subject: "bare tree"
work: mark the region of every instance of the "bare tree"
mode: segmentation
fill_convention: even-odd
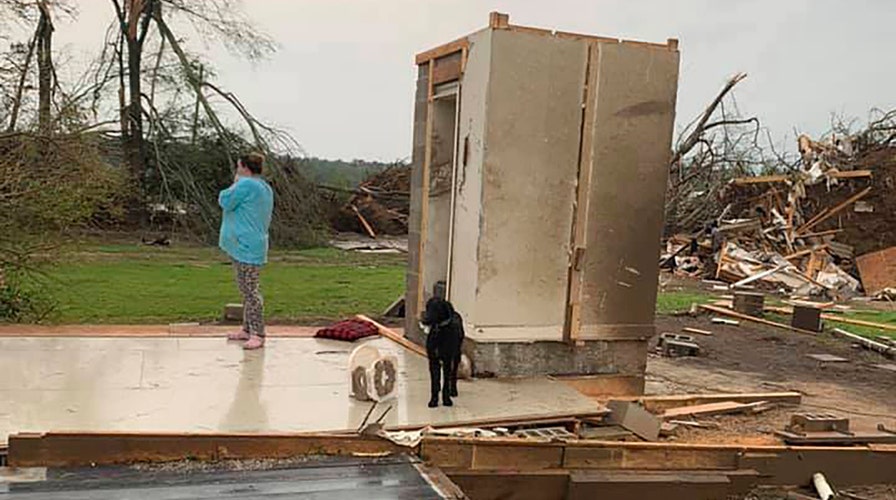
[[[127,147],[131,172],[141,189],[145,186],[142,181],[148,170],[148,159],[144,121],[147,111],[144,106],[145,96],[143,90],[143,56],[154,26],[161,32],[164,11],[169,11],[173,16],[185,18],[202,35],[220,40],[228,47],[251,57],[264,55],[273,49],[273,43],[253,27],[241,13],[239,2],[231,0],[111,0],[116,12],[121,38],[118,54],[120,70],[122,77],[119,93],[122,112],[122,131]],[[161,43],[153,75],[157,73],[165,46]],[[164,37],[168,42],[176,38],[172,35]],[[124,84],[124,74],[127,78],[127,85]],[[154,99],[154,90],[149,102]]]

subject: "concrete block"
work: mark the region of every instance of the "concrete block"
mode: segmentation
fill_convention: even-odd
[[[793,311],[791,322],[791,326],[804,330],[816,332],[822,331],[821,309],[816,307],[795,305]]]
[[[223,313],[223,317],[224,321],[231,322],[242,322],[243,318],[244,311],[243,304],[239,303],[233,303],[225,305]]]

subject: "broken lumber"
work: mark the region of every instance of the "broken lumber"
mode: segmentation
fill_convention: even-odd
[[[358,208],[352,203],[351,208],[358,218],[362,224],[366,231],[370,237],[375,239],[377,236],[375,232],[371,226],[368,222],[360,212]]]
[[[765,401],[772,403],[791,405],[799,405],[802,401],[802,395],[798,392],[773,392],[769,393],[736,393],[726,394],[722,393],[710,394],[659,395],[653,396],[642,396],[635,399],[649,411],[657,413],[673,408],[728,401],[740,403],[753,403]]]
[[[705,330],[695,328],[691,327],[684,327],[682,330],[683,332],[690,333],[707,336],[712,336],[713,332]]]
[[[692,417],[711,416],[743,412],[765,401],[753,403],[740,403],[732,401],[723,401],[669,409],[662,414],[662,419],[676,419],[684,417]]]
[[[420,454],[423,460],[444,470],[450,477],[455,471],[493,473],[501,470],[515,473],[578,470],[586,469],[651,471],[656,470],[756,470],[765,485],[802,485],[815,471],[824,470],[830,480],[841,486],[865,484],[887,484],[893,480],[893,472],[896,468],[896,449],[884,447],[793,447],[780,445],[762,446],[735,444],[689,444],[658,442],[608,442],[585,440],[574,442],[539,442],[505,438],[482,439],[472,438],[446,438],[426,436],[421,443]],[[566,498],[564,494],[551,498]]]
[[[756,317],[743,314],[716,306],[703,304],[698,307],[715,313],[761,324],[772,327],[810,335],[815,335],[815,332],[800,329],[784,324],[775,322],[761,318]]]
[[[395,342],[409,350],[417,354],[425,357],[427,356],[425,348],[411,341],[403,336],[381,324],[364,315],[356,315],[357,319],[371,323],[377,328],[381,336],[385,337]]]
[[[797,229],[796,233],[798,236],[802,233],[808,230],[838,213],[853,203],[857,201],[869,193],[873,189],[869,186],[836,206],[826,211],[823,216],[820,217],[815,220],[808,223]]]
[[[771,269],[766,270],[743,279],[731,285],[730,284],[730,288],[738,288],[758,280],[765,278],[783,270],[788,267],[790,267],[790,263],[779,265]]]
[[[880,343],[838,328],[834,328],[832,332],[856,342],[871,350],[878,352],[889,358],[896,357],[896,348]]]
[[[787,431],[775,431],[775,435],[781,437],[786,444],[798,446],[829,445],[840,445],[844,446],[878,444],[883,445],[889,445],[896,444],[896,434],[883,431],[857,431],[851,432],[829,431],[823,431],[799,433],[795,433]]]
[[[715,324],[721,324],[729,326],[739,326],[740,322],[739,321],[723,318],[716,317],[712,318],[711,322]]]

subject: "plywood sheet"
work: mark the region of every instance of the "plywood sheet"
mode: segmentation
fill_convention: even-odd
[[[887,288],[896,288],[896,247],[892,247],[887,249],[872,253],[863,255],[856,259],[856,263],[858,267],[866,294],[873,295]]]
[[[527,33],[498,30],[492,33],[492,70],[489,83],[487,145],[483,176],[483,213],[478,256],[479,266],[477,324],[484,326],[534,326],[555,328],[555,339],[561,339],[565,315],[570,234],[577,173],[579,135],[587,46],[579,41],[546,38]]]
[[[659,248],[677,88],[678,53],[662,47],[628,44],[598,43],[598,80],[596,84],[592,174],[585,247],[580,338],[615,338],[621,335],[643,337],[651,335],[655,306]]]

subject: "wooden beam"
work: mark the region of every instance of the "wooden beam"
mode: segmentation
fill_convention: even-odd
[[[448,55],[468,49],[469,45],[468,37],[464,37],[434,48],[416,55],[415,62],[418,66],[429,63],[431,60],[447,56]]]
[[[134,463],[175,461],[187,459],[202,460],[288,458],[305,455],[325,455],[338,456],[399,454],[409,450],[384,439],[373,437],[319,433],[218,434],[180,433],[116,433],[112,432],[90,433],[65,432],[61,433],[21,433],[10,435],[8,462],[11,467],[63,467]]]
[[[456,471],[491,473],[513,472],[519,474],[540,472],[600,469],[604,470],[665,471],[740,471],[752,469],[758,473],[757,484],[780,485],[799,485],[805,483],[815,471],[824,470],[830,480],[839,485],[884,484],[891,482],[896,465],[896,448],[883,446],[843,447],[808,446],[804,447],[689,444],[665,443],[581,441],[555,442],[500,438],[494,439],[476,438],[466,439],[425,437],[421,445],[420,454],[425,461],[444,470],[453,478]],[[501,457],[477,463],[476,456]],[[545,450],[560,449],[562,453]]]
[[[582,97],[582,108],[576,184],[576,199],[571,227],[570,260],[568,264],[567,309],[563,334],[564,340],[573,342],[579,339],[581,330],[581,302],[584,276],[582,266],[587,244],[587,230],[589,205],[591,197],[591,185],[593,174],[593,139],[596,116],[596,98],[594,92],[598,76],[599,48],[596,44],[592,43],[587,46],[585,57],[585,79]]]
[[[798,236],[803,232],[808,230],[833,216],[865,196],[873,189],[869,186],[841,203],[827,210],[825,214],[815,220],[800,227],[796,232]]]
[[[892,357],[896,356],[896,347],[889,346],[847,331],[834,327],[833,332],[842,337],[844,337],[860,344],[866,348],[873,350],[887,357],[893,358]]]
[[[761,324],[772,327],[810,335],[814,335],[817,333],[792,327],[791,326],[740,313],[727,309],[711,305],[702,304],[699,307],[705,310],[732,317]]]
[[[643,396],[634,400],[640,402],[649,412],[660,413],[672,408],[712,403],[726,401],[731,401],[741,403],[752,403],[766,401],[772,403],[790,405],[800,405],[803,396],[797,392],[776,392],[772,393],[739,393],[727,394],[723,393],[650,396]]]
[[[744,412],[753,406],[761,402],[749,403],[742,403],[726,400],[715,402],[672,408],[665,411],[661,416],[664,419],[680,419],[683,417],[703,417]]]
[[[383,325],[364,315],[357,315],[356,319],[368,322],[374,325],[382,336],[387,338],[413,352],[417,354],[425,357],[427,356],[426,349]]]
[[[896,331],[896,325],[891,324],[874,322],[854,319],[841,315],[822,313],[821,318],[828,321],[839,323],[891,331]],[[793,314],[793,308],[789,307],[784,307],[770,306],[764,306],[764,310],[781,314]]]
[[[350,206],[362,224],[363,227],[370,237],[376,239],[377,237],[376,233],[366,219],[360,212],[358,208],[353,204]]]
[[[766,176],[742,177],[733,179],[732,183],[736,185],[745,185],[765,183],[783,182],[788,180],[790,176],[784,175],[768,175]]]
[[[788,255],[784,257],[784,259],[790,261],[794,259],[802,257],[810,254],[815,251],[819,251],[828,248],[829,244],[824,244],[815,247],[799,251]]]
[[[489,22],[489,27],[493,29],[505,29],[509,28],[509,14],[494,11],[490,13]]]
[[[803,238],[814,237],[820,237],[834,235],[842,232],[844,230],[841,228],[839,229],[834,229],[803,234],[799,236]]]
[[[433,140],[434,112],[433,91],[434,93],[433,77],[434,63],[431,59],[428,64],[427,93],[427,109],[425,125],[424,154],[422,166],[422,175],[420,221],[417,260],[417,282],[416,311],[423,311],[425,288],[425,243],[428,237],[430,178],[430,174],[432,158]]]
[[[768,183],[786,182],[792,178],[787,175],[768,175],[764,176],[742,177],[733,179],[732,183],[736,185],[746,185]],[[844,179],[859,178],[872,176],[872,171],[868,170],[855,170],[853,171],[842,171],[831,174],[831,178]]]

